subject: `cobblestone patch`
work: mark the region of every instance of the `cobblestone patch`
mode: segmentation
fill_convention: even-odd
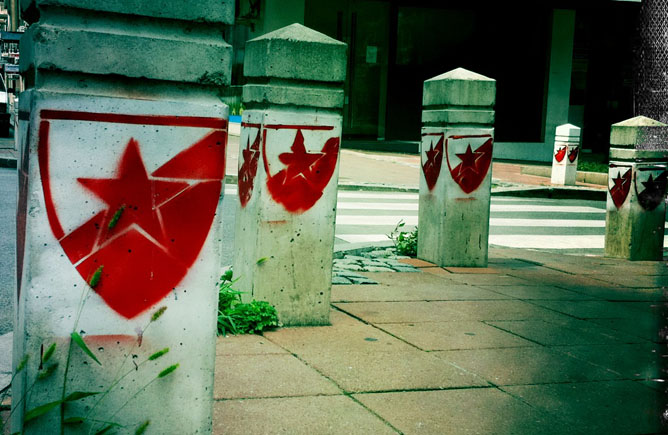
[[[404,256],[396,256],[393,248],[387,248],[367,252],[357,255],[347,255],[341,259],[335,259],[333,263],[333,273],[332,284],[336,285],[357,284],[378,284],[377,282],[356,272],[420,272],[417,268],[397,261],[403,258],[409,258]]]

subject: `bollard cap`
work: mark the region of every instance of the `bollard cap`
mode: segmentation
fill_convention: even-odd
[[[564,124],[556,127],[556,136],[577,137],[579,138],[581,134],[581,128],[576,126],[572,124]]]
[[[427,80],[424,82],[423,91],[423,106],[447,105],[460,106],[480,106],[491,107],[495,104],[496,86],[496,80],[490,78],[474,72],[469,71],[463,68],[458,68]]]
[[[627,147],[639,149],[650,149],[665,148],[666,145],[665,141],[668,137],[666,130],[667,125],[660,122],[644,116],[638,116],[612,125],[611,129],[610,142],[611,146],[616,147]]]
[[[246,45],[244,64],[244,73],[246,77],[261,77],[328,82],[344,82],[346,74],[347,44],[336,40],[326,35],[296,23],[248,41]]]

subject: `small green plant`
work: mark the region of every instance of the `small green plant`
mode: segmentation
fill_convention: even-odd
[[[405,221],[400,220],[393,230],[386,236],[391,239],[395,247],[397,254],[406,256],[415,257],[417,256],[418,226],[417,226],[410,232],[401,231],[405,225]]]
[[[242,115],[244,111],[245,107],[241,101],[236,101],[229,104],[230,115]]]
[[[219,335],[261,333],[262,331],[280,327],[275,307],[265,301],[258,301],[254,300],[247,304],[241,302],[241,296],[242,292],[235,290],[232,286],[238,279],[232,279],[233,271],[230,269],[221,276],[221,280],[219,287],[218,317],[217,328]]]

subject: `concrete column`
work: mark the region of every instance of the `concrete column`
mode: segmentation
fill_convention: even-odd
[[[578,159],[580,150],[580,143],[581,129],[571,124],[566,124],[557,126],[554,146],[554,150],[552,166],[551,181],[552,184],[566,185],[576,185],[576,180]]]
[[[281,322],[285,325],[313,325],[328,324],[338,176],[338,160],[342,122],[343,90],[346,66],[346,45],[299,24],[294,24],[249,41],[246,46],[244,72],[248,80],[243,90],[243,101],[248,110],[243,112],[239,159],[239,203],[236,220],[234,275],[239,278],[237,286],[245,299],[267,300],[276,307]]]
[[[611,140],[608,195],[607,202],[605,245],[605,256],[638,260],[663,260],[663,251],[666,205],[666,187],[668,172],[668,151],[664,142],[668,125],[642,116],[611,125]]]
[[[544,151],[538,155],[548,157],[544,159],[536,155],[536,160],[549,161],[549,154],[555,139],[554,135],[556,127],[569,122],[568,121],[572,68],[573,46],[575,23],[575,10],[554,9],[552,17],[552,28],[549,57],[549,66],[547,88],[547,93],[545,101],[545,120]]]
[[[26,355],[31,355],[26,368],[18,373],[12,388],[14,412],[12,433],[58,433],[63,420],[85,418],[71,429],[90,434],[105,429],[106,421],[120,425],[119,432],[132,433],[148,420],[150,433],[211,433],[217,291],[215,286],[220,270],[220,205],[224,175],[228,109],[217,97],[220,87],[230,83],[231,49],[221,37],[223,25],[233,23],[233,2],[208,0],[197,2],[142,0],[93,2],[85,0],[37,0],[22,3],[28,17],[38,17],[21,40],[21,70],[30,89],[19,97],[20,188],[17,224],[17,305],[14,339],[14,369]],[[29,412],[49,402],[55,407],[31,421]],[[47,362],[44,358],[53,343],[56,350]],[[82,398],[73,392],[98,393]]]
[[[487,267],[488,247],[494,112],[496,80],[459,68],[423,82],[423,98],[420,191],[418,245],[418,257],[442,266],[458,266]]]

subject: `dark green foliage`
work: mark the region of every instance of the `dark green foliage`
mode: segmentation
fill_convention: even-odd
[[[260,333],[265,330],[272,329],[279,326],[278,317],[275,308],[267,302],[254,300],[247,304],[241,302],[241,293],[231,287],[237,281],[232,279],[232,271],[228,270],[221,278],[221,282],[219,286],[218,320],[218,324],[217,328],[220,335],[233,334],[239,334]]]
[[[405,232],[400,230],[405,226],[405,222],[401,220],[390,234],[386,235],[393,241],[396,249],[397,255],[401,255],[413,257],[417,257],[418,226],[416,226],[412,232]]]
[[[71,334],[71,338],[74,343],[98,364],[101,365],[101,363],[88,347],[81,336],[76,332],[72,332]]]

